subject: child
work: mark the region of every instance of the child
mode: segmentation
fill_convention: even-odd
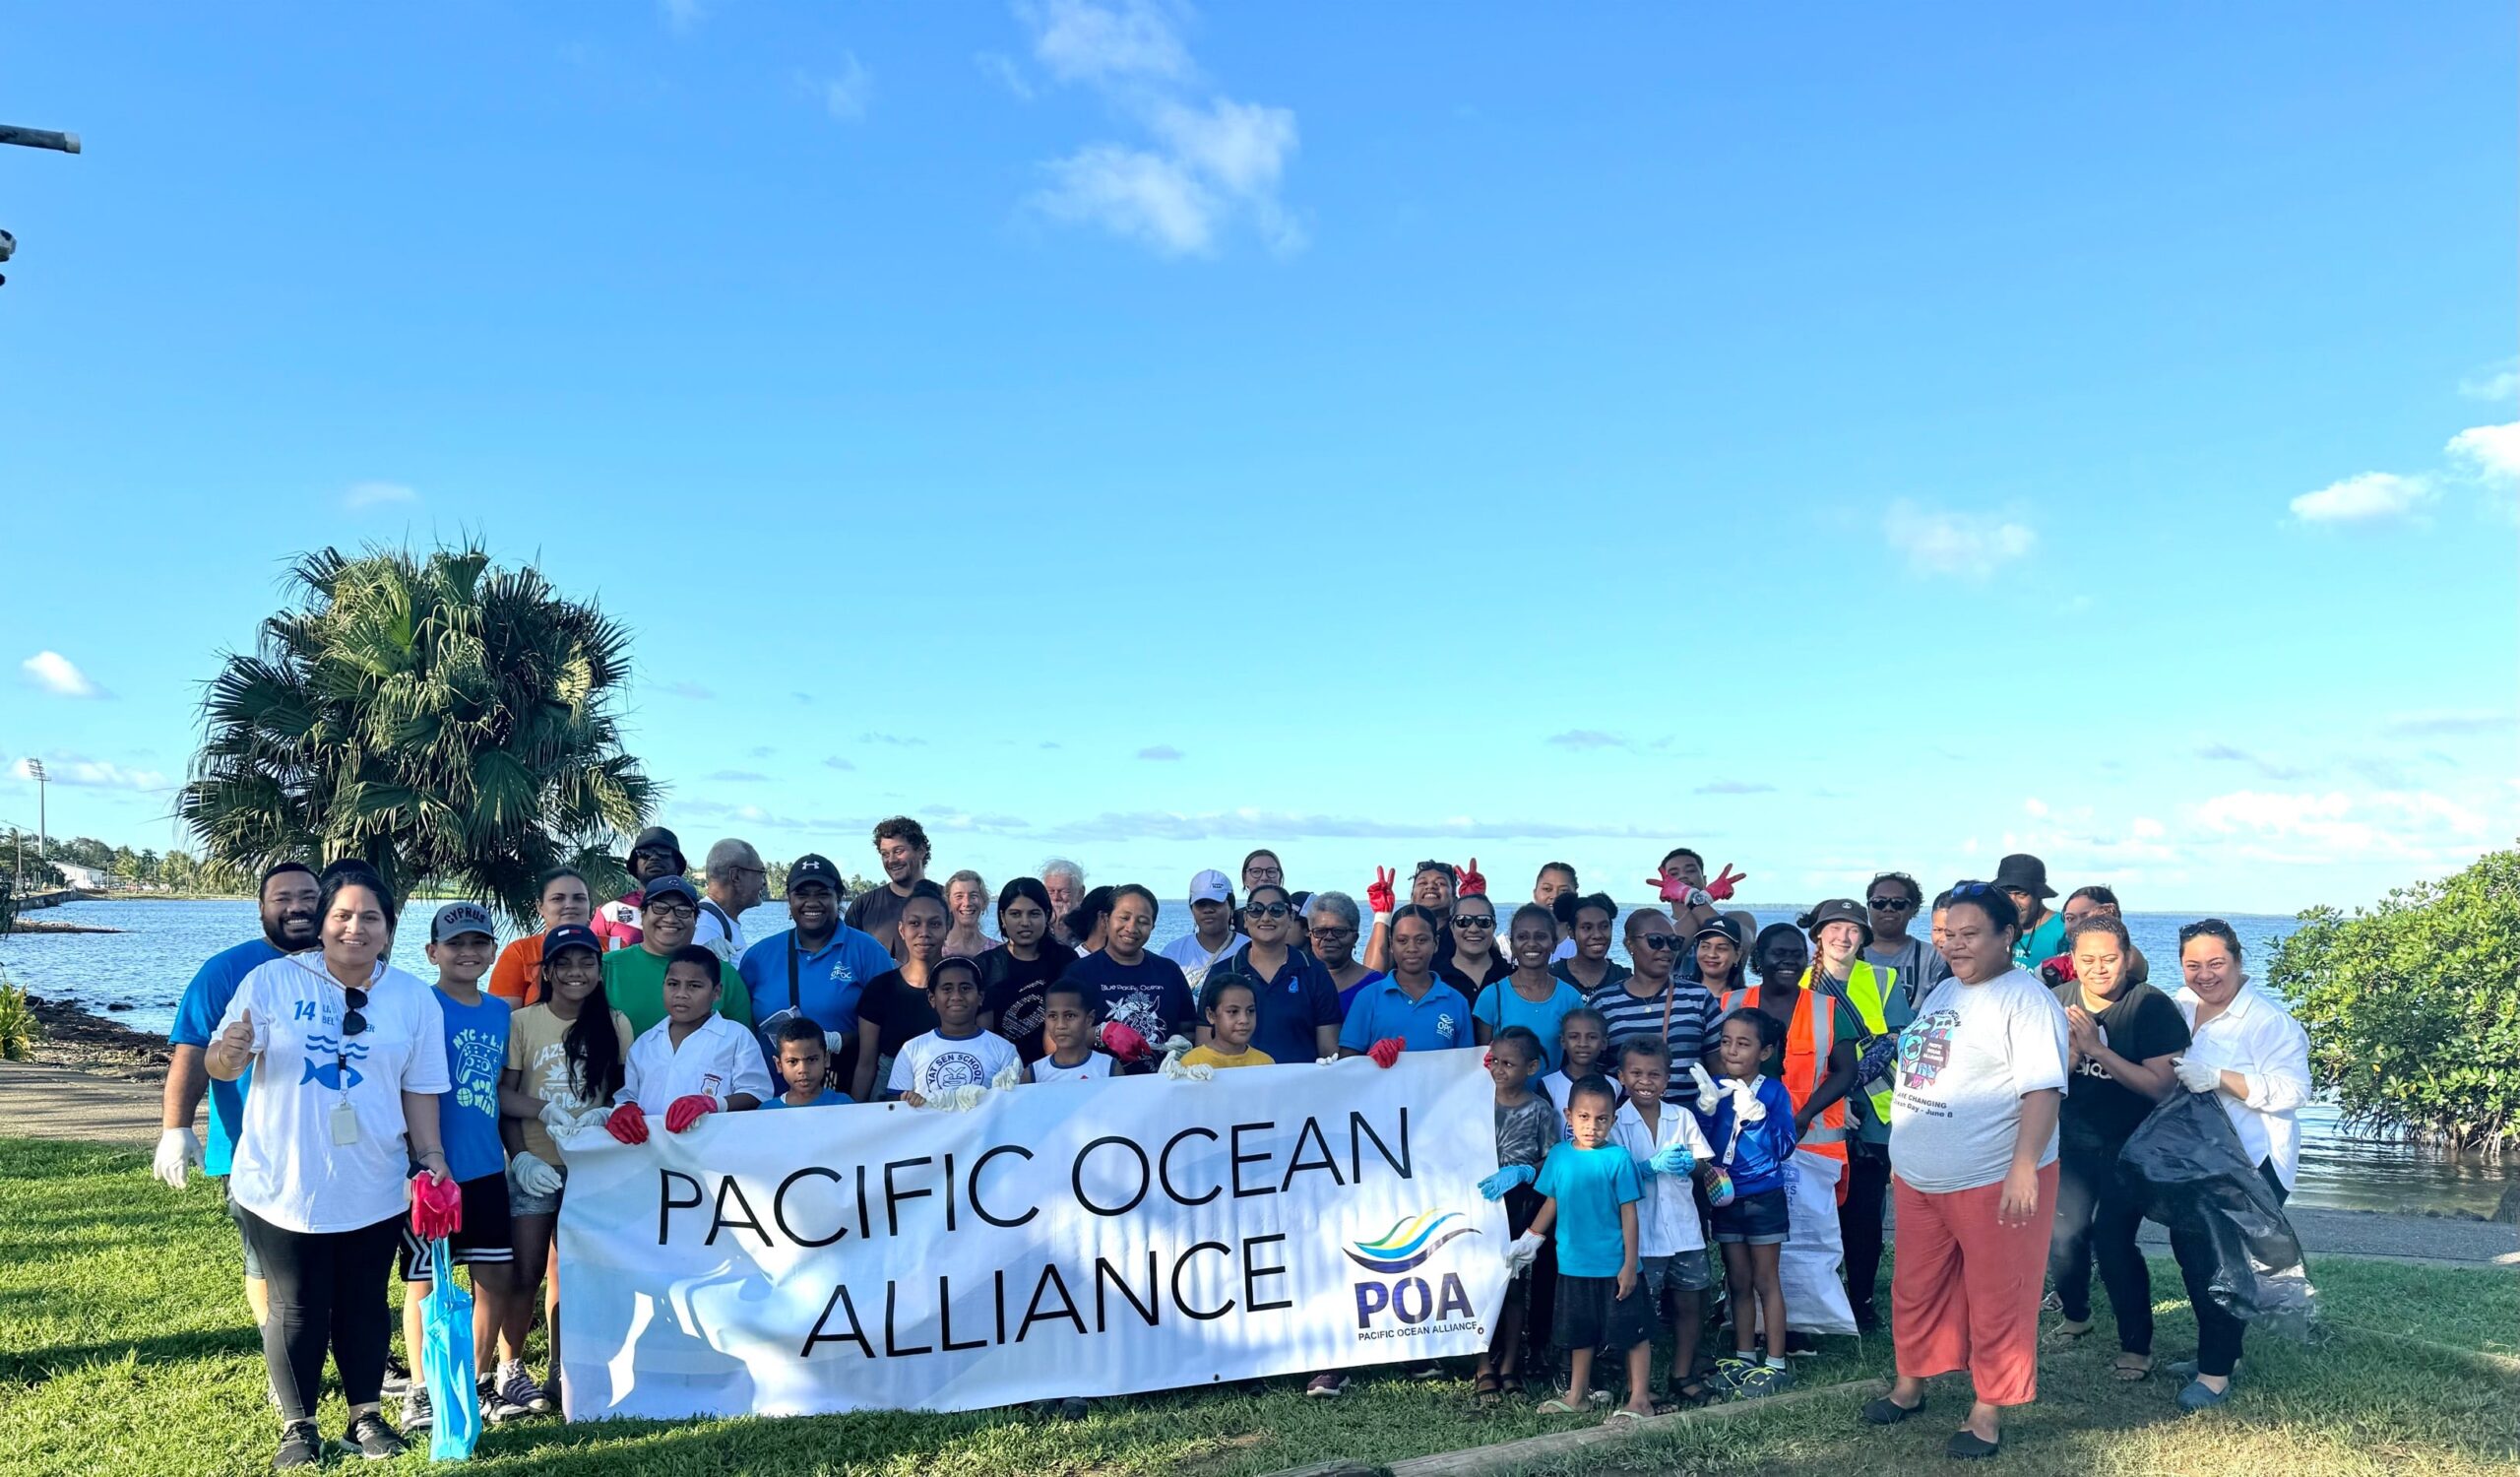
[[[511,1005],[479,988],[497,952],[493,921],[485,908],[462,901],[438,910],[424,953],[439,972],[436,987],[444,1027],[451,1089],[439,1095],[439,1119],[450,1171],[463,1196],[462,1228],[449,1238],[451,1261],[470,1268],[474,1297],[472,1337],[481,1411],[496,1422],[549,1409],[547,1397],[518,1360],[502,1365],[496,1359],[499,1330],[508,1322],[514,1255],[504,1144],[499,1133],[499,1082],[511,1028]],[[416,1365],[424,1343],[425,1300],[434,1287],[428,1250],[405,1221],[403,1233],[404,1327],[408,1357]],[[406,1432],[426,1431],[434,1421],[425,1382],[414,1380],[405,1401],[403,1426]]]
[[[1718,1061],[1722,1074],[1711,1097],[1701,1092],[1697,1117],[1715,1157],[1699,1171],[1709,1189],[1714,1237],[1723,1250],[1735,1345],[1705,1383],[1709,1389],[1748,1397],[1778,1393],[1793,1382],[1786,1362],[1786,1311],[1779,1266],[1780,1248],[1788,1238],[1789,1212],[1786,1188],[1796,1143],[1793,1101],[1784,1084],[1761,1069],[1782,1044],[1783,1027],[1758,1006],[1743,1006],[1726,1013],[1719,1025]],[[1767,1359],[1760,1364],[1754,1340],[1763,1324]]]
[[[1221,1068],[1273,1065],[1274,1059],[1250,1046],[1258,1021],[1257,994],[1252,977],[1228,975],[1210,980],[1202,987],[1201,1011],[1212,1033],[1212,1043],[1194,1048],[1183,1056],[1183,1064]]]
[[[786,1090],[761,1105],[765,1109],[840,1106],[852,1103],[852,1098],[827,1085],[830,1058],[823,1027],[811,1019],[797,1014],[782,1024],[776,1034],[779,1053],[779,1072]]]
[[[988,1088],[1001,1071],[1020,1064],[1020,1056],[1012,1043],[981,1028],[978,1023],[982,1000],[977,964],[965,957],[941,959],[929,972],[925,993],[939,1023],[935,1029],[911,1039],[898,1049],[888,1087],[894,1097],[912,1108],[925,1107],[929,1100],[964,1086]]]
[[[1095,1049],[1094,1034],[1098,1023],[1099,1000],[1092,985],[1061,979],[1044,986],[1042,1030],[1045,1054],[1034,1061],[1029,1072],[1034,1083],[1109,1078],[1117,1074],[1117,1064],[1110,1056]]]
[[[1542,1239],[1552,1239],[1557,1250],[1556,1341],[1568,1355],[1568,1389],[1538,1407],[1542,1414],[1577,1414],[1587,1410],[1594,1352],[1625,1353],[1630,1397],[1609,1419],[1644,1418],[1655,1413],[1649,1390],[1654,1314],[1642,1291],[1638,1255],[1640,1184],[1632,1159],[1609,1140],[1617,1107],[1615,1090],[1606,1078],[1590,1074],[1571,1085],[1566,1110],[1574,1128],[1570,1140],[1549,1148],[1535,1186],[1544,1202],[1512,1253],[1519,1262],[1535,1256]]]
[[[1692,1177],[1697,1166],[1714,1158],[1695,1119],[1686,1109],[1663,1101],[1670,1077],[1670,1049],[1664,1037],[1631,1037],[1620,1046],[1618,1063],[1626,1099],[1614,1118],[1612,1138],[1633,1160],[1645,1193],[1639,1208],[1639,1259],[1645,1295],[1658,1307],[1666,1290],[1671,1297],[1675,1339],[1669,1393],[1672,1403],[1702,1404],[1709,1393],[1695,1373],[1704,1293],[1712,1281]]]
[[[1543,1076],[1540,1089],[1560,1112],[1565,1136],[1571,1136],[1571,1119],[1566,1117],[1572,1085],[1587,1076],[1603,1075],[1616,1094],[1619,1090],[1616,1082],[1604,1075],[1606,1064],[1602,1060],[1607,1049],[1606,1023],[1602,1013],[1588,1005],[1568,1011],[1559,1024],[1561,1069]]]
[[[715,1013],[722,988],[722,961],[705,945],[684,944],[669,955],[661,990],[665,1016],[635,1039],[627,1062],[620,1104],[604,1124],[621,1143],[639,1144],[649,1138],[648,1112],[662,1109],[668,1132],[681,1133],[710,1112],[754,1110],[773,1092],[758,1041],[748,1028]]]
[[[1499,1170],[1479,1186],[1484,1197],[1505,1200],[1509,1234],[1519,1237],[1530,1227],[1542,1204],[1539,1192],[1531,1188],[1548,1151],[1561,1138],[1561,1115],[1532,1085],[1544,1061],[1541,1040],[1531,1028],[1515,1023],[1497,1030],[1487,1051],[1486,1065],[1495,1089],[1494,1118]],[[1480,1406],[1498,1404],[1507,1382],[1513,1381],[1525,1327],[1529,1283],[1520,1278],[1508,1291],[1493,1338],[1478,1364],[1474,1388]]]

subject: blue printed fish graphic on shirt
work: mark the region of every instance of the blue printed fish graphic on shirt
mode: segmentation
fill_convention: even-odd
[[[364,1077],[351,1062],[364,1060],[368,1054],[367,1045],[354,1040],[344,1042],[327,1035],[317,1034],[308,1036],[306,1044],[308,1059],[303,1062],[300,1086],[313,1081],[335,1091],[345,1091],[359,1084]],[[319,1060],[324,1055],[331,1055],[332,1060]]]

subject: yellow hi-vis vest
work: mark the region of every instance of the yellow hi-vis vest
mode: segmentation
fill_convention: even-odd
[[[1875,966],[1858,958],[1853,965],[1847,983],[1847,996],[1862,1022],[1866,1039],[1888,1034],[1884,1001],[1897,983],[1896,969]],[[1864,1093],[1876,1121],[1885,1124],[1890,1121],[1894,1087],[1888,1073]],[[1807,970],[1800,983],[1805,990],[1811,989],[1813,973]]]

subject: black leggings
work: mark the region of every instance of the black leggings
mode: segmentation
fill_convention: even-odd
[[[1860,1317],[1868,1317],[1874,1310],[1877,1278],[1884,1248],[1884,1223],[1891,1168],[1886,1146],[1850,1142],[1848,1195],[1839,1209],[1845,1275],[1852,1311]]]
[[[379,1401],[393,1318],[387,1288],[403,1222],[400,1216],[352,1231],[313,1234],[284,1230],[239,1207],[268,1283],[270,1315],[262,1332],[269,1379],[288,1421],[311,1419],[321,1392],[323,1365],[328,1348],[335,1359],[346,1401],[354,1407]]]
[[[2056,1212],[2048,1267],[2066,1318],[2080,1323],[2092,1317],[2090,1280],[2095,1261],[2114,1313],[2120,1348],[2124,1353],[2150,1355],[2154,1329],[2149,1266],[2135,1240],[2144,1217],[2141,1198],[2128,1193],[2117,1173],[2115,1151],[2068,1150],[2060,1153]]]
[[[2241,1355],[2245,1323],[2223,1310],[2210,1296],[2213,1251],[2209,1237],[2174,1225],[2171,1232],[2171,1246],[2192,1305],[2198,1328],[2198,1374],[2220,1378],[2229,1377]],[[2279,1206],[2290,1197],[2269,1161],[2261,1161],[2258,1170],[2273,1191]]]

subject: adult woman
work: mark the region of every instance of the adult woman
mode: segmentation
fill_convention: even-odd
[[[1496,908],[1484,894],[1463,894],[1451,907],[1450,917],[1455,947],[1451,958],[1438,964],[1437,974],[1469,999],[1476,999],[1484,988],[1514,972],[1515,963],[1498,944]]]
[[[2064,952],[2048,962],[2059,964],[2060,979],[2049,983],[2061,983],[2071,979],[2072,937],[2086,922],[2105,916],[2122,920],[2123,914],[2119,899],[2110,887],[2096,884],[2082,887],[2069,894],[2060,912],[2066,940]],[[2149,964],[2141,950],[2129,943],[2120,977],[2121,985],[2141,985],[2149,982]]]
[[[1327,890],[1314,894],[1308,905],[1308,945],[1338,987],[1343,1016],[1362,988],[1385,977],[1355,960],[1354,951],[1361,935],[1363,917],[1353,898],[1341,891]]]
[[[1946,1454],[1956,1458],[1992,1457],[2000,1448],[2000,1409],[2036,1398],[2038,1309],[2055,1203],[2058,1110],[2067,1072],[2067,1021],[2055,1001],[2013,958],[2020,920],[2008,895],[1985,882],[1963,882],[1951,890],[1941,947],[1955,974],[1927,995],[1901,1040],[1891,1136],[1896,1246],[1892,1321],[1898,1376],[1890,1392],[1862,1407],[1865,1422],[1891,1425],[1922,1408],[1927,1378],[1968,1369],[1976,1394],[1965,1425],[1948,1440]]]
[[[1740,925],[1727,916],[1719,914],[1699,925],[1692,941],[1699,977],[1704,989],[1718,999],[1742,988],[1748,981],[1746,954]]]
[[[1000,943],[982,930],[980,921],[991,900],[981,873],[968,868],[954,872],[945,886],[945,898],[952,921],[944,950],[946,956],[976,959]]]
[[[980,956],[983,1004],[982,1025],[1012,1040],[1027,1064],[1043,1055],[1044,990],[1074,962],[1075,955],[1047,940],[1051,903],[1045,886],[1034,877],[1018,876],[1003,886],[997,900],[997,921],[1004,944]]]
[[[1243,914],[1248,945],[1216,963],[1208,973],[1208,986],[1228,977],[1246,980],[1252,989],[1258,1018],[1249,1046],[1279,1063],[1309,1061],[1335,1056],[1342,1015],[1337,987],[1319,961],[1295,947],[1291,939],[1296,905],[1282,884],[1262,881],[1249,892]],[[1201,1045],[1211,1044],[1205,1026],[1201,1028]]]
[[[512,1021],[500,1095],[503,1124],[512,1154],[508,1171],[515,1234],[517,1294],[512,1302],[509,1325],[501,1330],[504,1357],[521,1359],[532,1320],[535,1288],[556,1264],[556,1223],[567,1168],[554,1131],[573,1132],[581,1121],[607,1111],[622,1083],[632,1033],[627,1015],[611,1008],[602,987],[599,940],[584,927],[564,925],[552,930],[540,960],[539,1002],[518,1011]],[[558,1402],[560,1371],[557,1270],[553,1271],[546,1300],[550,1360],[543,1389],[554,1404]]]
[[[241,981],[204,1060],[212,1079],[233,1082],[251,1068],[261,1089],[248,1094],[228,1188],[269,1282],[270,1313],[262,1328],[267,1374],[285,1428],[275,1466],[315,1465],[326,1452],[313,1419],[327,1348],[335,1360],[350,1417],[344,1441],[369,1458],[400,1456],[405,1445],[378,1411],[391,1326],[386,1283],[410,1193],[405,1178],[412,1161],[441,1184],[450,1176],[439,1134],[438,1095],[452,1086],[440,1010],[433,990],[384,961],[392,940],[395,901],[372,870],[335,871],[320,892],[320,949],[267,962]]]
[[[1560,895],[1554,905],[1558,918],[1565,924],[1576,946],[1575,954],[1554,964],[1551,972],[1589,996],[1606,988],[1621,985],[1630,975],[1629,969],[1608,957],[1618,907],[1606,894]]]
[[[1172,1036],[1188,1037],[1196,1029],[1197,1007],[1182,968],[1172,960],[1145,949],[1159,915],[1159,904],[1150,890],[1134,882],[1114,889],[1103,946],[1070,966],[1067,977],[1088,983],[1100,991],[1105,1020],[1125,1024],[1159,1049]]]
[[[1467,1048],[1474,1045],[1468,1001],[1434,973],[1439,916],[1430,906],[1413,903],[1395,909],[1387,933],[1392,965],[1389,977],[1357,994],[1340,1033],[1340,1056],[1363,1056],[1375,1043],[1396,1038],[1410,1051]]]
[[[1914,995],[1895,965],[1876,964],[1868,955],[1874,918],[1887,917],[1900,923],[1915,910],[1917,890],[1911,879],[1904,888],[1877,879],[1864,905],[1846,898],[1822,902],[1799,920],[1812,941],[1814,962],[1805,982],[1811,990],[1836,998],[1853,1019],[1841,1018],[1841,1030],[1854,1032],[1859,1041],[1857,1070],[1847,1101],[1846,1178],[1839,1205],[1839,1226],[1850,1308],[1859,1332],[1878,1327],[1875,1297],[1889,1186],[1888,1114],[1892,1090],[1886,1077],[1896,1059],[1899,1032],[1914,1018]],[[1918,953],[1923,946],[1905,940]]]
[[[2129,1134],[2175,1084],[2171,1059],[2189,1045],[2189,1033],[2177,1009],[2163,993],[2126,977],[2132,944],[2120,918],[2105,914],[2085,920],[2072,936],[2074,979],[2054,990],[2067,1014],[2072,1084],[2060,1114],[2057,1214],[2048,1269],[2065,1319],[2059,1330],[2070,1339],[2087,1335],[2093,1327],[2090,1277],[2095,1259],[2116,1319],[2120,1348],[2113,1371],[2119,1381],[2142,1381],[2152,1370],[2152,1297],[2148,1263],[2135,1243],[2144,1213],[2141,1197],[2127,1194],[2116,1162]]]
[[[1275,852],[1266,848],[1259,848],[1248,853],[1240,867],[1241,885],[1247,898],[1251,891],[1263,885],[1283,884],[1284,876],[1282,863]]]
[[[1478,1044],[1486,1045],[1505,1027],[1519,1025],[1530,1028],[1538,1039],[1543,1060],[1542,1076],[1559,1068],[1559,1025],[1565,1015],[1584,1004],[1584,996],[1571,985],[1550,973],[1549,962],[1557,941],[1557,924],[1550,910],[1536,903],[1520,906],[1512,918],[1510,944],[1514,968],[1505,978],[1486,985],[1475,995],[1471,1012]]]
[[[541,998],[542,981],[541,961],[550,930],[569,925],[589,926],[593,918],[592,889],[583,875],[574,868],[560,866],[544,873],[537,883],[536,908],[544,931],[513,941],[500,952],[486,985],[487,992],[521,1006]]]
[[[1081,957],[1101,949],[1106,940],[1108,923],[1113,907],[1115,892],[1110,886],[1098,886],[1083,894],[1078,903],[1063,915],[1063,942]]]
[[[895,1049],[937,1027],[937,1018],[926,993],[930,972],[942,957],[952,919],[941,890],[923,879],[915,884],[895,922],[901,947],[900,966],[871,980],[859,997],[857,1018],[858,1054],[850,1094],[855,1103],[872,1103],[878,1084],[889,1079],[879,1074],[879,1060],[888,1046]]]
[[[2178,1081],[2187,1091],[2212,1092],[2279,1202],[2288,1197],[2298,1175],[2300,1144],[2297,1111],[2310,1096],[2306,1033],[2273,998],[2247,987],[2240,943],[2228,922],[2209,918],[2180,929],[2182,987],[2174,997],[2193,1040],[2174,1067]],[[2193,1227],[2174,1226],[2171,1239],[2198,1323],[2198,1355],[2193,1375],[2177,1395],[2181,1410],[2191,1412],[2222,1404],[2229,1396],[2233,1370],[2241,1355],[2243,1325],[2213,1302],[2209,1294],[2213,1246]]]

